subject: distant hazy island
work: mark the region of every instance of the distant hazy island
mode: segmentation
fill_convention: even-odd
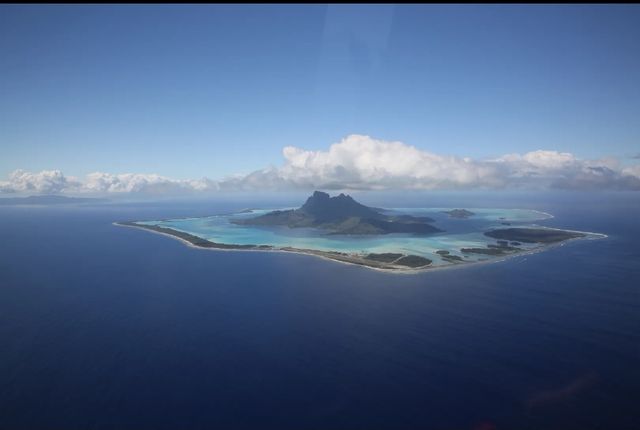
[[[444,211],[444,213],[448,214],[450,218],[456,218],[465,219],[470,217],[471,216],[475,215],[476,214],[472,212],[465,209],[455,209],[448,211]]]
[[[99,203],[108,201],[107,199],[70,197],[55,195],[40,195],[42,196],[12,197],[0,198],[0,205],[63,205],[76,204]]]
[[[478,246],[478,241],[470,242],[470,246],[462,246],[458,248],[438,249],[418,255],[399,249],[392,252],[376,252],[364,250],[346,252],[339,249],[331,250],[285,245],[287,236],[276,245],[269,243],[223,243],[201,237],[198,233],[193,233],[166,226],[171,220],[148,222],[121,222],[115,224],[146,229],[175,237],[195,247],[210,249],[294,252],[313,255],[337,261],[390,271],[403,272],[471,263],[533,251],[569,240],[587,237],[586,233],[539,227],[492,228],[480,233],[485,237],[484,246]],[[336,238],[344,241],[365,238],[404,237],[429,245],[430,236],[437,235],[442,239],[444,231],[434,226],[435,220],[429,217],[401,214],[389,215],[382,212],[392,212],[366,206],[343,194],[333,197],[316,190],[299,209],[277,210],[252,216],[252,209],[234,213],[226,218],[229,231],[237,228],[270,231],[275,228],[296,229],[307,229],[304,233],[320,238]],[[475,213],[464,209],[445,211],[450,217],[465,218]],[[439,264],[433,265],[435,259]]]

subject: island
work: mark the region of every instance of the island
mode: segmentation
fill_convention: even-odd
[[[529,243],[540,243],[547,244],[560,242],[571,239],[586,237],[585,233],[555,229],[541,228],[507,228],[505,229],[498,229],[489,231],[484,233],[488,237],[510,241]]]
[[[260,226],[286,226],[290,228],[314,228],[322,230],[329,234],[362,235],[373,235],[395,233],[408,233],[424,235],[443,231],[430,224],[435,221],[428,217],[418,217],[407,215],[392,216],[383,214],[380,210],[365,206],[355,201],[352,197],[342,194],[332,198],[327,193],[315,191],[300,208],[282,211],[278,210],[252,218],[235,219],[230,222],[241,225]]]
[[[463,219],[470,218],[468,217],[472,216],[476,214],[466,209],[452,209],[454,210],[444,211],[442,212],[448,214],[450,218],[454,218]]]
[[[463,261],[463,257],[456,255],[451,254],[451,252],[447,250],[439,250],[435,252],[445,261],[449,262],[450,263],[456,263],[461,262]]]
[[[351,254],[335,251],[324,251],[304,248],[286,247],[276,247],[268,245],[241,244],[232,244],[218,243],[204,239],[194,235],[169,228],[152,225],[141,224],[134,222],[117,222],[115,225],[141,228],[175,237],[195,247],[202,248],[225,250],[247,250],[262,251],[273,250],[313,255],[337,261],[381,269],[390,270],[423,268],[431,264],[431,260],[420,256],[397,253],[369,253],[365,255]]]
[[[407,273],[484,262],[539,251],[547,247],[577,239],[604,237],[595,233],[588,233],[522,224],[522,210],[476,210],[485,213],[473,223],[460,223],[452,233],[444,231],[429,214],[437,214],[437,210],[424,209],[408,210],[373,208],[360,203],[344,193],[333,197],[324,192],[316,191],[297,209],[275,210],[248,209],[232,213],[196,218],[179,218],[154,221],[126,221],[114,223],[121,226],[138,228],[173,237],[199,249],[299,253],[395,273]],[[445,211],[450,217],[463,218],[475,214],[462,208]],[[518,227],[500,228],[506,220],[518,220]],[[529,211],[531,221],[542,219],[539,212]],[[486,216],[487,211],[494,213],[493,218]]]

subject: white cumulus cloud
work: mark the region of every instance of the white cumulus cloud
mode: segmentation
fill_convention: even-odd
[[[120,194],[128,193],[149,194],[178,194],[203,191],[218,190],[217,182],[204,178],[199,180],[177,180],[155,174],[144,174],[134,173],[114,174],[99,172],[88,174],[83,181],[72,177],[68,177],[58,170],[35,172],[29,172],[22,170],[16,170],[10,174],[7,181],[0,181],[0,193],[20,193],[53,194],[63,193]]]
[[[155,174],[137,174],[133,173],[115,174],[97,172],[87,175],[86,180],[83,187],[86,191],[98,193],[135,193],[158,194],[166,194],[183,192],[188,191],[204,191],[215,187],[215,183],[207,179],[197,180],[177,180]]]
[[[284,163],[279,167],[270,167],[244,175],[238,175],[217,181],[206,178],[195,180],[178,180],[155,174],[128,173],[120,174],[97,172],[87,175],[84,180],[66,176],[58,170],[31,172],[17,170],[10,174],[8,180],[0,183],[0,192],[41,193],[83,193],[105,194],[109,193],[176,194],[199,192],[248,190],[300,190],[323,189],[366,190],[514,188],[616,189],[623,190],[640,190],[640,165],[621,166],[616,159],[583,160],[570,153],[549,150],[541,150],[520,154],[507,154],[497,158],[481,160],[432,153],[398,141],[386,141],[363,135],[350,135],[325,150],[311,150],[290,146],[283,148]]]
[[[362,135],[351,135],[323,150],[316,151],[290,146],[283,148],[284,164],[278,168],[270,168],[254,172],[244,177],[234,178],[221,183],[222,187],[246,189],[274,188],[323,189],[360,189],[365,190],[388,189],[444,189],[526,187],[640,189],[640,176],[636,167],[619,170],[617,161],[612,159],[592,160],[582,160],[570,153],[547,150],[540,150],[522,154],[508,154],[495,159],[480,160],[436,154],[396,141],[385,141]]]
[[[60,170],[46,170],[38,172],[28,172],[20,169],[12,172],[9,176],[8,181],[0,181],[0,192],[6,192],[11,193],[16,192],[52,194],[74,189],[82,185],[74,178],[66,177]]]
[[[350,135],[338,143],[331,145],[327,151],[311,151],[293,147],[284,147],[283,154],[286,163],[276,172],[283,181],[299,187],[371,189],[403,188],[422,189],[448,188],[466,186],[503,186],[499,173],[500,167],[494,164],[457,157],[437,155],[397,141],[383,141],[360,135]]]

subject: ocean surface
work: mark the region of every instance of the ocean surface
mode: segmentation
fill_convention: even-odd
[[[536,254],[517,256],[506,261],[409,275],[390,274],[298,254],[199,250],[160,234],[112,225],[114,221],[210,216],[252,207],[269,207],[267,196],[258,202],[227,199],[149,203],[118,203],[48,207],[0,206],[0,429],[256,429],[639,429],[640,417],[640,195],[631,193],[471,194],[405,194],[399,197],[377,194],[354,196],[367,205],[394,207],[522,208],[547,212],[555,217],[537,222],[541,225],[607,234],[607,239],[577,241]],[[272,207],[298,206],[301,200],[279,195]]]

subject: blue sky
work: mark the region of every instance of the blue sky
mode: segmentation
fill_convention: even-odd
[[[32,171],[59,169],[67,175],[81,176],[95,171],[155,173],[178,179],[223,177],[283,164],[282,148],[290,146],[321,151],[351,134],[368,135],[381,140],[400,141],[431,153],[483,159],[544,149],[570,153],[580,158],[616,157],[624,164],[640,151],[640,6],[321,6],[23,6],[2,5],[0,13],[0,179],[16,169]]]

